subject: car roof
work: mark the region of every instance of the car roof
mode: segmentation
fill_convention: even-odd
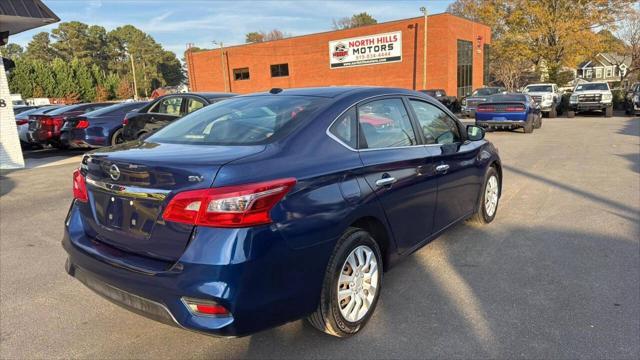
[[[270,95],[307,96],[331,98],[335,98],[343,96],[361,94],[373,95],[396,94],[404,94],[408,95],[421,93],[416,91],[399,88],[364,86],[332,86],[328,87],[319,87],[299,88],[281,89],[277,88],[270,91],[243,95],[243,96]]]
[[[530,84],[526,85],[527,87],[530,86],[547,86],[556,85],[553,83],[533,83],[535,84]]]
[[[200,96],[209,99],[222,98],[235,96],[238,95],[234,93],[218,92],[193,92],[189,93],[183,93],[181,94],[187,95],[191,94]]]

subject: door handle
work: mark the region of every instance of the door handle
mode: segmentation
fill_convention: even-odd
[[[387,186],[397,182],[397,179],[394,177],[386,177],[376,181],[376,185],[379,187]]]
[[[444,164],[436,166],[435,170],[439,173],[443,173],[447,171],[450,167],[450,166],[446,164]]]

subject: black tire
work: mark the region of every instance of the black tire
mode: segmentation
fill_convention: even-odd
[[[349,227],[336,244],[334,251],[328,263],[324,278],[319,304],[317,310],[308,317],[308,321],[317,329],[330,335],[338,337],[349,337],[354,335],[362,329],[370,318],[374,311],[381,291],[383,266],[381,252],[379,246],[370,234],[364,230],[359,228]],[[341,272],[347,258],[352,251],[363,244],[371,249],[375,255],[378,266],[378,283],[377,290],[369,309],[361,320],[354,322],[347,321],[342,315],[340,309],[337,295],[338,281]]]
[[[609,118],[613,116],[613,108],[614,107],[610,106],[606,108],[605,109],[604,114],[605,112],[605,117]]]
[[[491,165],[486,173],[476,209],[476,211],[469,220],[474,223],[483,225],[491,223],[495,218],[499,205],[499,201],[501,193],[501,179],[495,167]],[[494,210],[492,215],[488,215],[485,203],[486,189],[488,184],[491,177],[495,177],[497,181],[498,191],[498,196],[495,210]]]
[[[66,144],[61,142],[58,142],[51,145],[54,145],[52,146],[60,150],[65,150],[69,149],[69,145]]]
[[[574,118],[575,116],[575,111],[570,110],[568,111],[567,112],[567,117],[570,118]]]
[[[124,137],[123,130],[122,128],[118,128],[112,135],[110,141],[111,146],[113,146],[125,142]]]
[[[526,121],[524,126],[523,127],[524,132],[525,134],[529,134],[533,132],[534,128],[534,121],[530,119]]]
[[[557,111],[555,107],[551,107],[553,108],[549,111],[548,116],[550,118],[556,118],[557,116]]]
[[[534,122],[534,129],[539,129],[542,125],[542,116],[538,117],[536,117],[536,120]]]

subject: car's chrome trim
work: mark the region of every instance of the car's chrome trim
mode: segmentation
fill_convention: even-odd
[[[159,200],[164,200],[170,192],[171,190],[147,188],[132,186],[127,186],[103,182],[86,177],[86,183],[96,188],[122,196],[138,198],[154,199]]]

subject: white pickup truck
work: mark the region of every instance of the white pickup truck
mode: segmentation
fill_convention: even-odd
[[[550,83],[543,83],[539,84],[533,84],[527,85],[522,92],[528,94],[540,107],[543,114],[550,118],[554,118],[560,113],[561,95],[556,84]]]
[[[607,82],[591,82],[577,85],[574,90],[569,101],[569,109],[567,115],[569,118],[574,117],[576,113],[580,112],[597,110],[603,112],[606,117],[611,117],[613,114],[613,98],[612,93]]]

